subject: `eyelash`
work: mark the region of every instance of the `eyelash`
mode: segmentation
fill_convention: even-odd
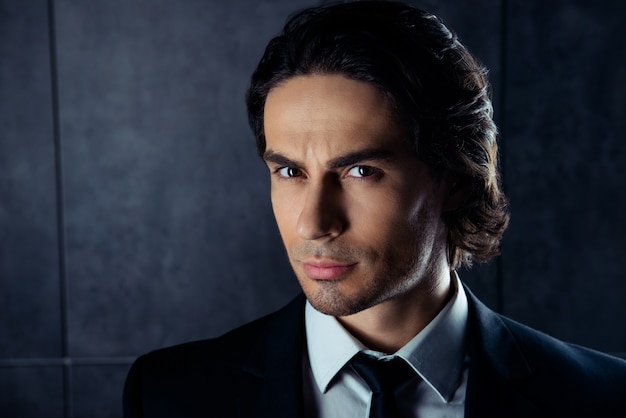
[[[279,178],[287,180],[299,177],[301,176],[301,170],[297,168],[282,166],[274,170],[274,172]],[[288,176],[283,175],[280,171],[286,170],[291,171],[291,170],[299,172],[298,173],[298,175]]]
[[[366,171],[370,171],[370,174],[363,175],[357,176],[350,176],[353,178],[361,180],[365,180],[372,179],[372,178],[381,174],[380,170],[370,166],[364,165],[358,165],[353,167],[348,170],[348,173],[356,169],[365,169]]]
[[[369,181],[373,180],[378,177],[382,174],[381,170],[371,166],[363,165],[358,165],[351,167],[348,171],[348,173],[356,169],[364,169],[372,173],[360,176],[348,176],[351,178],[361,181]],[[302,172],[300,169],[286,166],[282,166],[275,169],[274,172],[279,178],[285,180],[289,180],[297,178],[302,176]],[[284,170],[290,171],[294,171],[298,174],[292,175],[283,175],[281,172]]]

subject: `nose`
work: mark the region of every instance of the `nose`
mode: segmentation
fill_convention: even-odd
[[[330,240],[340,235],[344,230],[346,226],[346,221],[345,216],[341,208],[341,187],[337,182],[330,178],[326,178],[317,183],[310,182],[305,193],[302,208],[297,221],[297,232],[302,239],[309,240]]]

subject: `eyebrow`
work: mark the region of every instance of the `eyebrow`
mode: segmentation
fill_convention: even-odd
[[[371,149],[369,150],[365,150],[353,152],[333,159],[328,162],[327,168],[331,169],[335,169],[357,164],[364,161],[388,161],[392,159],[393,153],[392,151],[381,149]],[[287,166],[296,168],[300,168],[305,164],[291,159],[277,152],[268,149],[263,155],[263,160],[267,163],[273,163],[282,166]]]
[[[370,150],[364,150],[355,152],[333,159],[327,164],[328,168],[339,168],[356,164],[365,161],[390,161],[393,155],[392,151],[381,149],[372,149]]]
[[[280,166],[287,166],[297,168],[301,168],[302,164],[291,159],[281,154],[271,150],[266,150],[261,158],[267,163],[273,163]]]

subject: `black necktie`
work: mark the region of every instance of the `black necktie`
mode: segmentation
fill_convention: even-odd
[[[380,360],[360,352],[351,360],[351,364],[357,373],[362,377],[373,392],[369,418],[394,418],[399,417],[396,406],[395,395],[395,391],[401,386],[413,378],[417,376],[413,370],[403,359],[396,357],[388,361]]]

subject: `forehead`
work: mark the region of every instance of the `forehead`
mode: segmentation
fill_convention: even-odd
[[[269,91],[265,105],[264,118],[265,135],[268,150],[280,151],[309,152],[333,154],[363,148],[390,147],[402,144],[408,145],[403,127],[396,118],[392,101],[376,87],[368,83],[347,78],[339,74],[316,74],[304,76],[298,76],[291,78]]]

